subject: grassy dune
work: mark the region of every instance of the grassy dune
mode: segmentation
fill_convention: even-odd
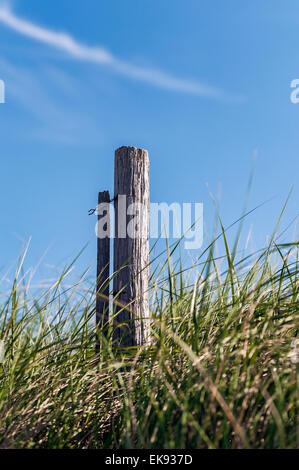
[[[163,262],[154,268],[151,283],[152,345],[136,351],[128,351],[120,358],[99,330],[98,335],[102,345],[101,357],[96,357],[94,317],[95,293],[86,280],[86,274],[71,288],[66,285],[68,270],[50,287],[33,295],[29,280],[30,274],[23,273],[21,259],[10,293],[5,292],[0,300],[0,338],[5,340],[5,360],[0,366],[0,448],[239,448],[295,448],[299,446],[298,408],[299,398],[298,377],[299,367],[295,341],[298,332],[298,243],[280,244],[274,234],[266,248],[243,259],[235,242],[231,251],[223,229],[221,236],[224,243],[224,257],[215,257],[215,242],[211,243],[192,270],[183,270],[180,261],[176,262],[176,247],[167,250]]]

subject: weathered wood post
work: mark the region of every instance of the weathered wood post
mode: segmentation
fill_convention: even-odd
[[[96,287],[97,291],[96,300],[96,324],[98,327],[102,327],[104,332],[107,327],[109,319],[109,293],[110,259],[110,209],[110,196],[108,191],[98,193],[98,208],[97,212],[98,216],[97,233],[97,280]],[[97,341],[96,350],[99,350],[99,345]]]
[[[147,150],[124,146],[116,150],[115,155],[114,182],[115,214],[114,265],[114,277],[113,284],[115,319],[114,324],[114,346],[119,348],[142,345],[147,343],[149,339],[149,313],[148,294],[149,272],[149,159]]]

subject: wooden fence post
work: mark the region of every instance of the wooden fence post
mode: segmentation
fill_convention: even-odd
[[[108,191],[98,193],[98,209],[99,205],[104,203],[103,209],[103,213],[98,213],[97,254],[97,280],[96,287],[97,291],[96,300],[96,325],[100,327],[104,327],[104,333],[107,327],[109,319],[109,292],[110,260],[110,235],[108,232],[110,228],[110,223],[108,228],[104,225],[105,231],[109,236],[101,237],[101,227],[99,223],[104,216],[106,221],[110,219],[110,212],[109,208],[110,204],[110,196]],[[99,345],[97,340],[96,346],[96,350],[99,351]]]
[[[114,183],[115,213],[114,265],[114,278],[113,285],[115,318],[114,323],[114,346],[118,348],[143,345],[149,341],[149,315],[148,294],[149,272],[149,160],[147,150],[131,147],[120,147],[115,153]]]

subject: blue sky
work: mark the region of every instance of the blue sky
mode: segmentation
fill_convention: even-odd
[[[81,261],[83,267],[95,259],[94,219],[86,214],[95,205],[98,191],[108,189],[113,193],[113,153],[120,145],[132,145],[148,149],[151,163],[151,201],[203,202],[207,227],[210,236],[214,212],[207,185],[214,195],[220,194],[220,209],[224,224],[228,225],[241,215],[248,180],[255,154],[257,158],[249,208],[274,198],[246,220],[245,233],[252,229],[252,246],[260,247],[272,231],[291,186],[295,185],[282,226],[282,230],[297,215],[299,154],[299,106],[290,102],[290,82],[299,76],[298,44],[299,6],[298,1],[264,0],[129,0],[54,0],[50,2],[16,0],[0,5],[0,77],[6,84],[6,103],[0,105],[1,166],[0,204],[1,208],[1,269],[8,267],[17,257],[25,241],[33,236],[28,262],[34,264],[48,247],[45,265],[59,266],[76,254],[86,242],[91,241]]]

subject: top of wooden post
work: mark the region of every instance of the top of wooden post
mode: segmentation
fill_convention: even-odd
[[[115,154],[116,156],[120,154],[128,153],[129,154],[131,153],[139,157],[143,156],[147,156],[148,158],[148,152],[146,149],[134,147],[135,146],[121,146],[115,150]]]

